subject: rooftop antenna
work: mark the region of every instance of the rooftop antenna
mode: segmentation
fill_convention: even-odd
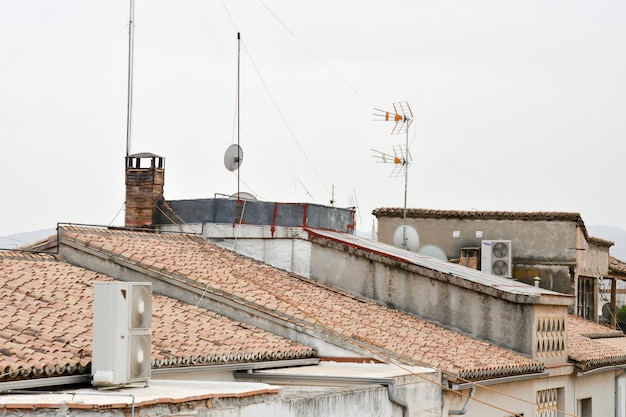
[[[237,36],[237,53],[238,57],[237,68],[237,94],[236,98],[237,102],[237,144],[230,145],[227,149],[224,156],[224,162],[225,166],[229,171],[233,171],[237,170],[237,191],[236,198],[239,202],[241,196],[240,189],[240,179],[239,168],[243,160],[243,152],[240,146],[240,71],[240,34],[238,31]]]
[[[128,74],[127,97],[127,121],[126,144],[126,157],[128,157],[130,153],[131,134],[132,122],[132,107],[133,85],[133,68],[134,46],[134,0],[130,0],[129,32],[129,36],[128,43],[129,41],[128,58]]]
[[[393,103],[394,112],[374,108],[375,121],[392,121],[395,123],[391,133],[393,135],[398,135],[405,134],[405,145],[393,145],[394,155],[371,149],[379,163],[393,163],[394,167],[390,176],[395,177],[403,175],[405,180],[404,187],[404,196],[403,225],[394,232],[394,244],[405,249],[416,251],[419,245],[419,237],[416,230],[406,224],[407,206],[408,178],[408,169],[412,161],[408,141],[409,129],[413,120],[413,114],[407,101]],[[403,230],[400,237],[400,228]]]

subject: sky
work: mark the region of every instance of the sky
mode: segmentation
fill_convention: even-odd
[[[304,202],[357,208],[357,230],[371,232],[376,207],[405,207],[414,208],[465,210],[556,211],[580,213],[586,225],[608,225],[626,229],[626,194],[623,190],[626,125],[626,2],[561,0],[425,1],[320,0],[313,2],[266,0],[134,0],[133,94],[131,136],[127,141],[130,0],[0,0],[0,236],[54,227],[60,222],[100,225],[124,225],[124,158],[126,153],[151,152],[165,157],[165,199],[213,198],[243,191],[265,201]],[[408,135],[393,135],[394,122],[375,121],[375,108],[391,112],[397,102],[409,103],[413,116]],[[392,176],[393,164],[378,163],[373,150],[389,154],[407,142],[412,159],[407,176]],[[245,156],[238,172],[226,170],[224,151],[237,142]]]

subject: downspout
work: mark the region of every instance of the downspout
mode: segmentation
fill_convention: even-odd
[[[616,416],[620,415],[619,412],[621,411],[623,416],[623,410],[621,410],[621,404],[620,398],[621,394],[619,391],[619,380],[626,372],[626,370],[622,370],[620,373],[615,376],[615,386],[614,390],[615,394],[614,393],[615,401],[615,414]]]
[[[475,392],[475,387],[471,387],[469,394],[464,405],[462,409],[458,410],[450,410],[448,411],[448,415],[464,415],[467,411],[467,409],[472,400],[473,396]]]
[[[397,405],[402,408],[403,412],[403,417],[409,417],[409,407],[407,402],[400,398],[395,395],[394,388],[394,382],[392,378],[389,383],[382,383],[387,387],[388,397],[392,403]]]

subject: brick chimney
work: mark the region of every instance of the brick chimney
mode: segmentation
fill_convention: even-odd
[[[163,200],[164,180],[164,158],[160,156],[150,153],[139,153],[126,156],[126,171],[125,175],[126,191],[125,216],[125,227],[144,227],[152,225],[157,211],[157,205]]]

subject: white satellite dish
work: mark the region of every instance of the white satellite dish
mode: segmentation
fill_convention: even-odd
[[[393,243],[396,247],[409,250],[417,253],[419,246],[419,237],[418,233],[415,228],[407,225],[402,225],[395,230],[393,237]]]
[[[445,253],[440,247],[434,245],[428,244],[430,245],[425,245],[419,249],[418,253],[421,254],[442,260],[443,261],[448,261],[448,259]]]
[[[239,192],[241,193],[236,193],[231,195],[229,198],[232,199],[236,199],[252,201],[256,201],[257,199],[255,196],[249,193],[245,192]]]
[[[224,163],[226,168],[230,171],[234,171],[238,169],[241,164],[243,160],[243,152],[241,147],[236,144],[231,144],[227,149],[224,156]]]

